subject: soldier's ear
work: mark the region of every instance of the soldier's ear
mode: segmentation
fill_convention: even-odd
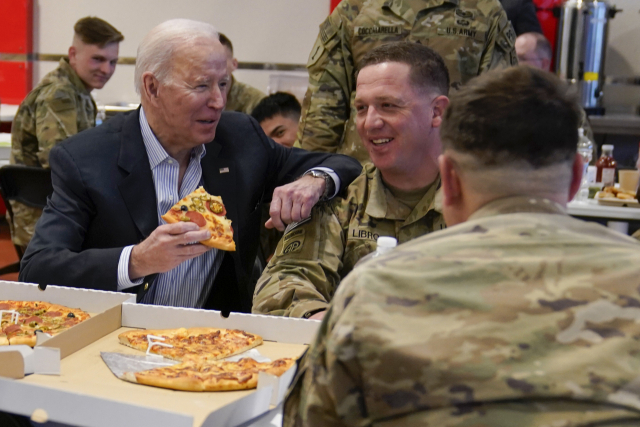
[[[74,46],[70,46],[68,52],[69,62],[72,66],[75,64],[76,58],[76,54],[77,52],[75,47]]]
[[[233,58],[232,61],[232,72],[236,70],[238,67],[238,60],[235,58]]]
[[[432,102],[432,108],[433,114],[432,123],[432,127],[439,127],[442,123],[442,119],[445,111],[449,104],[449,97],[442,95],[435,98]]]
[[[454,205],[461,196],[461,186],[459,177],[455,167],[455,163],[446,153],[440,155],[438,158],[438,162],[442,184],[441,187],[443,194],[443,204],[448,205]]]

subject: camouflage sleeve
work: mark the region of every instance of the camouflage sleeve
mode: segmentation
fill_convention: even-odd
[[[280,241],[272,258],[257,283],[253,299],[252,311],[256,313],[297,317],[307,317],[314,312],[326,309],[340,280],[339,271],[342,266],[342,257],[344,249],[344,233],[340,224],[329,205],[325,204],[313,209],[311,218],[292,228],[288,228]]]
[[[334,11],[320,26],[320,33],[310,53],[307,65],[309,76],[309,83],[302,107],[302,113],[297,136],[302,148],[312,151],[331,152],[336,152],[343,137],[345,124],[349,118],[350,110],[350,94],[355,88],[354,74],[355,70],[345,23],[351,6],[343,0]]]
[[[353,288],[348,285],[340,288],[323,321],[315,340],[302,360],[284,403],[283,412],[283,427],[298,426],[312,427],[319,426],[350,426],[365,425],[363,422],[366,415],[365,399],[358,360],[355,356],[358,352],[352,326],[349,321],[349,312],[355,309]]]
[[[515,50],[515,41],[516,37],[515,32],[510,22],[507,18],[506,13],[501,7],[497,12],[491,26],[487,40],[487,45],[480,62],[479,75],[491,69],[501,69],[518,64],[517,57]]]
[[[46,168],[49,167],[49,154],[52,148],[60,142],[78,132],[77,123],[77,115],[78,107],[75,100],[74,94],[62,88],[58,88],[55,90],[46,94],[38,100],[36,108],[36,135],[38,142],[38,159],[41,165]]]

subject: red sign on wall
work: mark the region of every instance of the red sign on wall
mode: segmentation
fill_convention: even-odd
[[[0,102],[4,104],[19,104],[32,88],[32,65],[30,59],[32,52],[32,0],[0,0],[0,58],[5,59],[0,61]]]

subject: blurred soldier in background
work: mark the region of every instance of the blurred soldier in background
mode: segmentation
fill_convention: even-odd
[[[392,236],[402,243],[444,227],[442,216],[436,209],[436,193],[439,186],[437,159],[441,152],[439,128],[448,101],[449,79],[443,59],[432,49],[415,43],[401,42],[382,45],[368,52],[359,65],[355,103],[357,128],[364,147],[368,150],[373,163],[365,165],[363,173],[348,187],[346,195],[314,209],[310,220],[289,227],[256,287],[252,311],[258,313],[313,318],[322,318],[340,282],[361,258],[376,250],[378,236]]]
[[[96,126],[96,104],[90,94],[93,89],[101,89],[114,73],[118,59],[119,43],[125,38],[118,30],[102,19],[95,17],[85,17],[75,23],[73,41],[68,53],[68,59],[63,58],[56,69],[45,76],[42,80],[27,96],[20,106],[12,125],[12,141],[11,164],[49,168],[49,151],[63,140],[84,130]],[[12,228],[11,233],[14,244],[26,247],[32,237],[36,223],[43,211],[12,201],[11,206],[14,213],[15,227],[8,221]]]
[[[219,32],[219,40],[226,49],[227,63],[227,72],[231,79],[230,88],[227,97],[227,102],[225,108],[226,111],[235,111],[242,112],[246,114],[250,114],[262,98],[266,96],[263,92],[247,84],[238,81],[234,78],[232,73],[238,68],[238,61],[234,56],[232,42],[223,34]]]
[[[262,99],[254,109],[251,114],[258,122],[268,137],[269,137],[279,144],[288,147],[292,147],[296,140],[296,133],[301,113],[301,107],[299,102],[294,95],[284,92],[277,92]]]
[[[336,152],[349,155],[362,162],[369,161],[368,152],[362,144],[356,130],[355,121],[356,113],[353,107],[356,80],[355,76],[356,66],[368,51],[383,44],[400,41],[409,41],[427,45],[442,56],[448,69],[452,88],[456,88],[473,77],[490,69],[501,68],[517,64],[514,46],[515,34],[498,0],[463,0],[444,2],[421,0],[390,1],[382,0],[342,0],[320,27],[320,33],[308,59],[309,85],[303,104],[302,115],[297,137],[302,148],[313,151]]]
[[[411,241],[379,258],[356,268],[340,285],[316,339],[303,360],[284,407],[284,426],[492,426],[616,426],[640,424],[640,399],[637,342],[640,331],[640,246],[635,240],[597,224],[570,218],[564,208],[581,183],[582,159],[576,152],[579,108],[564,83],[551,74],[529,67],[516,67],[479,77],[452,95],[441,129],[444,153],[439,160],[443,194],[443,212],[449,228]]]

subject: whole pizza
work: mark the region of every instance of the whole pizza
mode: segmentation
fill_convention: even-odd
[[[41,301],[26,301],[0,300],[0,324],[1,328],[0,335],[0,345],[23,345],[35,346],[37,339],[36,332],[41,332],[51,335],[56,335],[87,319],[91,316],[82,310]]]

